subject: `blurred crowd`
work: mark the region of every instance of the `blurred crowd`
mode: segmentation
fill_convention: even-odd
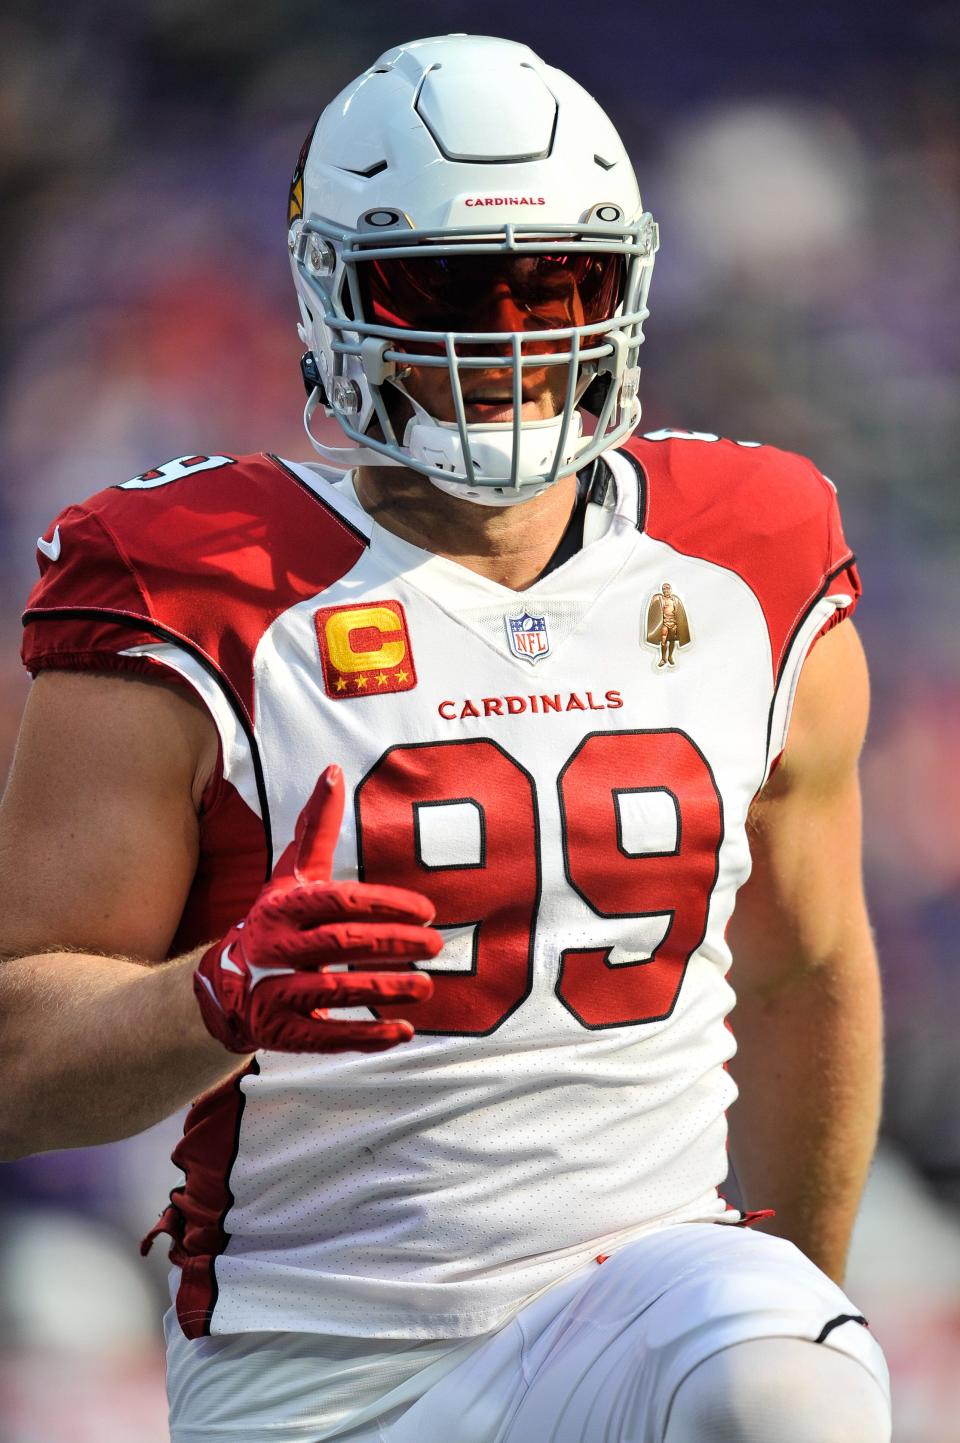
[[[866,12],[851,0],[784,11],[743,0],[722,10],[681,0],[663,14],[619,0],[585,9],[488,0],[482,29],[523,41],[582,81],[611,113],[635,159],[642,193],[661,226],[642,385],[646,423],[765,441],[810,455],[835,482],[866,590],[858,618],[874,676],[874,713],[865,761],[867,874],[888,999],[889,1060],[879,1212],[870,1212],[853,1262],[895,1335],[881,1334],[902,1381],[901,1443],[956,1443],[960,1433],[942,1410],[960,1355],[960,1053],[955,1038],[960,992],[954,949],[960,926],[960,629],[957,625],[960,163],[960,19],[946,3]],[[17,660],[20,609],[35,573],[34,540],[63,505],[177,454],[267,450],[305,459],[293,293],[285,249],[285,188],[302,139],[320,107],[390,44],[419,35],[480,27],[463,0],[408,0],[401,13],[385,0],[323,10],[299,0],[252,8],[211,0],[77,0],[67,15],[51,0],[0,18],[0,232],[3,242],[0,419],[0,765],[8,761],[28,683]],[[132,1239],[151,1223],[173,1178],[166,1157],[177,1127],[172,1122],[129,1144],[42,1158],[0,1168],[0,1338],[17,1367],[0,1365],[0,1443],[163,1440],[156,1338],[163,1268],[135,1263]],[[886,1256],[915,1245],[923,1255],[906,1278]],[[78,1337],[88,1343],[94,1298],[97,1347],[73,1364]],[[927,1266],[935,1305],[910,1293]],[[110,1395],[113,1412],[101,1417],[95,1399]],[[59,1357],[53,1391],[47,1355]]]

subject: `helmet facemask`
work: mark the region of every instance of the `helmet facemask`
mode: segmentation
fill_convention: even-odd
[[[639,420],[638,355],[658,230],[646,213],[632,226],[603,221],[572,228],[560,225],[465,227],[432,234],[401,225],[345,232],[322,222],[297,220],[291,230],[291,250],[306,320],[304,340],[321,338],[319,365],[325,396],[316,388],[307,403],[306,423],[323,403],[357,449],[335,451],[311,437],[320,453],[343,464],[403,465],[419,472],[453,494],[496,506],[523,500],[584,465],[633,430]],[[583,436],[578,406],[585,391],[597,381],[594,394],[605,391],[593,436]],[[531,419],[530,385],[552,397],[554,414]],[[479,417],[482,396],[502,402]],[[510,420],[494,419],[505,406],[513,410]],[[446,386],[431,380],[442,371]],[[598,208],[621,219],[614,207]],[[376,212],[400,223],[398,214]]]

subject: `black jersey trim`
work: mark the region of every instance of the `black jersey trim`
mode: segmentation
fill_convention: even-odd
[[[290,479],[341,525],[366,547],[370,546],[370,536],[351,522],[346,516],[299,476],[279,457],[273,453],[264,453],[267,459],[272,462]]]
[[[848,1322],[854,1322],[864,1327],[869,1327],[867,1320],[863,1315],[842,1314],[836,1316],[825,1324],[815,1341],[817,1344],[824,1343],[831,1332],[838,1327]]]
[[[853,564],[856,560],[855,554],[851,551],[844,560],[833,568],[825,577],[820,588],[798,619],[790,633],[782,654],[782,660],[778,677],[778,685],[786,667],[786,663],[793,645],[807,618],[816,605],[823,599],[833,581]]]
[[[587,472],[589,483],[589,490],[588,499],[591,503],[603,506],[605,502],[611,486],[615,485],[614,475],[605,457],[600,454],[591,464]],[[578,479],[583,473],[577,473]]]
[[[553,553],[537,579],[541,580],[557,570],[579,553],[583,548],[586,513],[586,508],[593,494],[593,474],[591,470],[577,474],[577,495],[573,509],[563,533]]]
[[[630,462],[636,472],[638,485],[636,529],[643,534],[645,530],[647,514],[647,503],[649,483],[648,477],[642,462],[627,450],[617,448],[614,453]]]
[[[828,573],[818,591],[801,614],[791,631],[782,654],[782,659],[776,680],[768,714],[765,755],[767,769],[770,764],[770,749],[774,714],[782,683],[786,674],[787,664],[796,641],[805,623],[814,609],[825,597],[833,581],[851,565],[855,563],[855,555],[851,552],[845,559]]]
[[[221,687],[249,743],[258,798],[260,804],[266,854],[266,868],[265,879],[271,875],[273,863],[272,831],[265,779],[259,749],[251,721],[240,699],[227,678],[201,648],[178,633],[150,619],[95,607],[71,607],[67,608],[30,608],[23,613],[23,626],[38,620],[104,619],[132,630],[147,632],[188,652]]]

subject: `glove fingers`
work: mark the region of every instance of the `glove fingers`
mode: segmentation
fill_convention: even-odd
[[[279,858],[272,872],[272,880],[279,881],[288,878],[298,881],[328,881],[332,874],[332,859],[342,821],[344,801],[343,777],[340,767],[331,764],[318,778],[311,795],[297,819],[294,837]]]
[[[445,939],[434,929],[397,923],[386,926],[374,923],[349,922],[330,924],[304,931],[278,936],[274,957],[301,967],[319,968],[326,965],[371,960],[402,963],[433,958],[441,951]]]
[[[399,887],[358,882],[343,882],[326,889],[327,904],[330,916],[365,917],[372,921],[391,920],[431,923],[435,916],[435,905],[421,893]]]
[[[293,874],[298,882],[329,881],[332,875],[333,858],[342,823],[344,807],[344,783],[341,768],[335,764],[327,767],[315,786],[312,795],[299,815],[295,835],[296,851],[294,861]]]
[[[265,895],[257,907],[264,917],[300,927],[314,926],[326,921],[349,919],[376,921],[397,921],[429,924],[435,916],[435,907],[426,897],[406,889],[353,882],[335,883],[307,882],[302,885],[276,889],[272,894]]]
[[[411,1039],[414,1034],[413,1026],[405,1020],[385,1022],[361,1021],[335,1021],[322,1017],[289,1016],[271,1019],[270,1024],[261,1028],[261,1047],[283,1051],[317,1053],[336,1053],[351,1050],[366,1052],[379,1052]]]
[[[370,972],[342,973],[303,973],[285,974],[273,979],[265,979],[256,990],[257,1025],[262,1028],[267,1022],[267,1012],[271,1016],[281,1009],[297,1014],[330,1008],[360,1007],[426,1000],[432,995],[434,988],[433,979],[427,974],[411,970],[400,973],[386,974]]]
[[[336,1024],[349,1029],[329,1039],[324,1050],[330,1052],[339,1052],[349,1050],[368,1052],[381,1051],[411,1039],[415,1033],[412,1025],[404,1020],[393,1023],[372,1022],[368,1023]]]

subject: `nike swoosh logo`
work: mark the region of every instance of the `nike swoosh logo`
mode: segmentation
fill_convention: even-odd
[[[220,953],[220,967],[241,976],[246,976],[249,980],[249,986],[251,991],[262,979],[294,974],[297,969],[290,967],[260,966],[248,962],[246,972],[232,960],[229,954],[233,944],[227,944]]]
[[[297,969],[290,967],[258,966],[252,963],[248,963],[251,991],[263,978],[273,978],[286,975],[294,975]]]
[[[57,561],[61,553],[61,544],[60,529],[59,524],[55,527],[54,535],[50,542],[41,537],[37,539],[37,548],[52,561]]]
[[[229,955],[231,948],[229,944],[222,951],[220,957],[220,965],[223,970],[227,970],[244,977],[243,969],[233,962]]]

